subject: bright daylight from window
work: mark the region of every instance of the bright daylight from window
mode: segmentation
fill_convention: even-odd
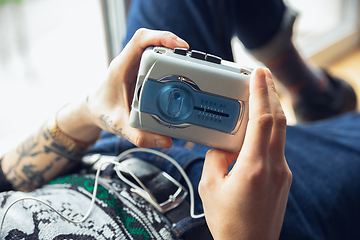
[[[2,0],[0,4],[0,88],[2,92],[0,99],[1,112],[0,119],[0,154],[19,141],[19,137],[27,136],[34,127],[40,126],[46,117],[52,114],[65,103],[81,95],[90,83],[101,79],[107,66],[106,42],[100,1],[94,0]],[[303,50],[313,41],[327,34],[347,20],[346,8],[351,1],[331,0],[285,0],[289,5],[300,12],[295,30],[296,42]],[[255,63],[242,51],[237,43],[234,48],[237,53],[235,59],[240,63],[251,66]],[[319,9],[326,9],[326,11],[319,11]]]
[[[0,99],[1,112],[0,119],[0,154],[15,143],[19,141],[19,137],[27,136],[35,127],[39,127],[47,117],[51,115],[65,103],[83,94],[85,89],[94,81],[102,78],[107,67],[107,61],[106,48],[100,2],[96,0],[7,0],[0,2],[0,88],[2,92]]]

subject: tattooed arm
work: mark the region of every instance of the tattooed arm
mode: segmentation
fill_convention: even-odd
[[[121,53],[111,63],[104,81],[84,100],[70,104],[59,110],[56,119],[60,130],[69,137],[79,142],[89,143],[95,140],[102,129],[121,136],[127,139],[139,147],[171,147],[171,138],[131,128],[128,122],[133,93],[142,52],[149,46],[164,46],[170,48],[181,47],[188,48],[188,44],[171,33],[167,32],[139,29]],[[1,163],[4,174],[15,190],[30,191],[42,185],[60,174],[64,173],[76,164],[86,152],[76,152],[69,150],[52,136],[49,130],[49,123],[46,123],[38,132],[5,155]]]
[[[42,185],[60,174],[65,173],[73,167],[80,161],[82,157],[87,151],[86,149],[74,151],[70,150],[54,137],[49,130],[53,125],[53,121],[48,121],[34,134],[24,141],[11,151],[6,154],[1,162],[4,175],[11,184],[14,189],[24,191],[30,191]],[[101,129],[94,125],[87,123],[84,119],[85,114],[81,109],[81,104],[77,104],[73,103],[60,110],[58,114],[58,127],[67,135],[78,142],[87,143],[94,142],[99,135]],[[76,111],[80,114],[68,114]]]

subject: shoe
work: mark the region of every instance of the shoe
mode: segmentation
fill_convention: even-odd
[[[349,83],[341,79],[332,77],[326,73],[329,80],[328,84],[332,84],[333,88],[335,92],[331,97],[327,96],[322,96],[311,99],[307,99],[301,100],[293,104],[294,111],[297,123],[303,123],[316,121],[334,117],[341,114],[355,110],[356,110],[357,106],[357,99],[356,94],[354,90]]]

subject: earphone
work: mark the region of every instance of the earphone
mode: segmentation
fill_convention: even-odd
[[[200,214],[195,214],[194,190],[190,180],[183,168],[174,159],[167,155],[159,151],[153,149],[137,148],[132,148],[123,152],[116,157],[115,160],[110,160],[103,162],[97,170],[95,177],[94,188],[92,195],[91,203],[87,212],[83,218],[79,220],[72,220],[66,217],[59,212],[47,202],[39,198],[33,197],[23,197],[16,200],[11,203],[6,209],[2,218],[0,226],[0,239],[5,218],[12,206],[21,201],[30,200],[37,201],[47,206],[62,218],[67,221],[73,223],[81,223],[85,221],[90,215],[93,208],[95,202],[99,178],[101,170],[103,165],[108,164],[115,164],[114,168],[116,172],[120,179],[134,188],[140,188],[135,185],[125,178],[122,174],[116,167],[120,165],[121,161],[125,161],[124,157],[129,154],[135,152],[145,152],[157,155],[165,159],[173,164],[178,170],[184,179],[188,186],[190,197],[190,216],[193,218],[200,218],[204,216],[204,213]]]

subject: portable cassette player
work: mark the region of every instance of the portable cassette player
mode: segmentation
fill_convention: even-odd
[[[169,49],[161,47],[150,47],[145,50],[142,56],[130,115],[130,125],[136,128],[217,148],[229,151],[236,152],[241,149],[248,119],[249,79],[251,70],[240,67],[233,63],[212,55],[193,50],[189,51],[181,48]]]

